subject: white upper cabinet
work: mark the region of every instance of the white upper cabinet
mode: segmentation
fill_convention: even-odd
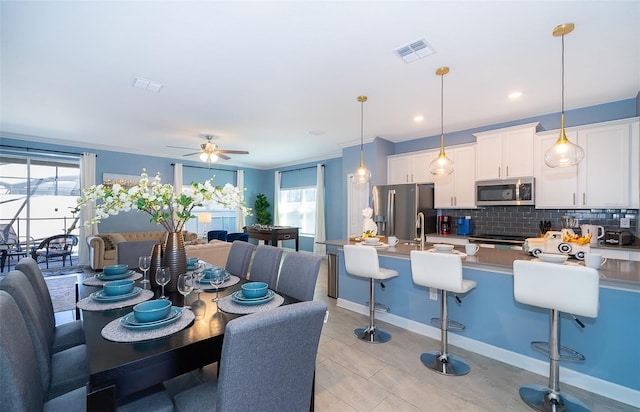
[[[477,138],[476,152],[476,181],[533,176],[534,172],[533,147],[534,137],[539,123],[533,123],[473,134]]]
[[[585,152],[585,158],[576,166],[561,168],[550,168],[544,164],[544,152],[556,142],[559,131],[539,133],[534,142],[534,165],[536,181],[536,208],[637,208],[640,203],[640,149],[639,118],[633,118],[566,129],[568,139],[581,146]]]
[[[408,154],[388,156],[387,161],[388,161],[387,168],[388,173],[387,180],[387,184],[418,183],[433,183],[433,177],[429,171],[429,164],[438,154],[440,150],[429,150],[431,151],[416,152]]]
[[[451,175],[445,176],[436,176],[434,179],[434,198],[435,208],[475,208],[475,173],[476,149],[475,145],[471,145],[452,148],[445,148],[446,155],[454,162],[454,171]]]

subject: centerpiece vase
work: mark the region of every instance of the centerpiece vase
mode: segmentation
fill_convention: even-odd
[[[169,268],[171,275],[171,280],[166,286],[166,291],[173,292],[177,291],[177,279],[180,274],[186,273],[186,255],[183,232],[179,232],[168,232],[165,244],[163,256],[164,262],[164,267]]]
[[[151,257],[151,262],[149,272],[148,270],[149,280],[150,280],[152,289],[156,289],[160,288],[155,279],[156,269],[163,266],[163,246],[159,243],[154,245],[152,250]]]

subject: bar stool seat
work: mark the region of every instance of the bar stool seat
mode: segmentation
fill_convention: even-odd
[[[541,385],[530,385],[521,387],[519,393],[523,401],[535,410],[542,411],[589,411],[585,404],[572,395],[560,391],[559,380],[559,363],[561,358],[559,313],[564,312],[593,318],[597,317],[599,304],[599,276],[597,270],[577,265],[567,265],[533,261],[516,260],[513,264],[514,286],[514,296],[516,301],[525,304],[542,308],[550,309],[550,323],[549,355],[550,367],[548,388]],[[583,323],[577,322],[583,327]]]
[[[448,351],[448,334],[449,324],[447,306],[447,292],[460,293],[466,293],[476,287],[476,281],[462,279],[462,261],[460,255],[449,253],[441,253],[415,250],[410,252],[412,277],[414,282],[419,285],[432,288],[440,289],[441,313],[440,323],[441,335],[441,350],[437,352],[430,352],[421,354],[421,361],[428,368],[443,375],[458,376],[467,374],[470,369],[469,365],[461,359],[452,355]],[[454,322],[459,325],[456,329],[464,330],[464,325]]]
[[[380,268],[377,250],[374,247],[362,245],[344,245],[345,264],[346,270],[350,275],[368,278],[370,286],[369,301],[369,326],[366,328],[356,328],[354,332],[358,339],[371,343],[383,343],[391,340],[391,335],[386,331],[375,326],[375,301],[374,296],[375,280],[384,280],[396,277],[398,276],[398,272],[392,269]]]

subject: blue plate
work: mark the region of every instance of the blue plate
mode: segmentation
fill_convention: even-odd
[[[104,281],[119,280],[127,278],[137,273],[133,270],[128,270],[128,271],[121,274],[113,275],[106,275],[103,273],[98,273],[94,276],[98,279]]]
[[[241,290],[232,293],[231,298],[233,302],[243,305],[256,305],[265,303],[271,301],[275,296],[275,292],[269,289],[265,296],[258,298],[251,298],[249,299],[244,297]]]
[[[224,270],[225,272],[223,280],[226,282],[226,281],[230,279],[231,275],[231,273],[226,270]],[[199,283],[203,283],[210,284],[210,277],[203,277],[199,282]]]
[[[140,287],[134,287],[130,293],[119,295],[114,295],[112,296],[108,295],[102,290],[95,292],[90,295],[93,300],[104,303],[113,302],[129,299],[134,297],[140,294],[142,290]]]
[[[120,322],[122,326],[128,329],[138,330],[142,330],[151,329],[167,325],[176,321],[182,316],[183,312],[182,308],[173,306],[171,309],[170,313],[166,318],[156,321],[143,323],[137,322],[133,311],[121,318]]]

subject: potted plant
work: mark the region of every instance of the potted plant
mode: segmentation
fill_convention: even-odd
[[[265,195],[261,193],[259,193],[256,198],[254,205],[254,209],[256,224],[261,225],[271,225],[272,221],[272,216],[268,209],[270,205]]]

